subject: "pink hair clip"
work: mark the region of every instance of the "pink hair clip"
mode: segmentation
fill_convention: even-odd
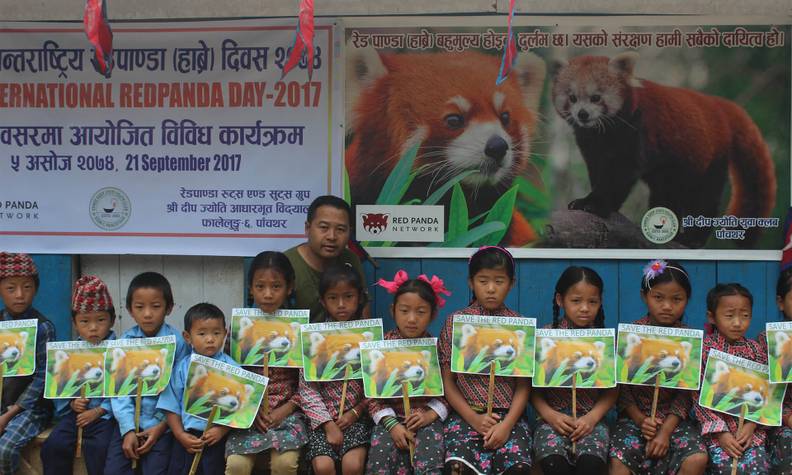
[[[443,280],[434,274],[430,279],[425,274],[421,274],[416,278],[425,282],[432,288],[435,295],[437,306],[439,308],[443,308],[446,302],[445,299],[441,297],[441,294],[448,296],[450,296],[452,292],[445,288]],[[396,293],[401,286],[411,279],[405,270],[398,270],[391,282],[380,278],[376,284],[382,287],[389,293],[392,294]]]

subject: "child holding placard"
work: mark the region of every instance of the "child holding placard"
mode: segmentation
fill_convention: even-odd
[[[376,425],[373,429],[366,473],[384,475],[394,473],[441,474],[444,463],[443,422],[448,417],[448,407],[444,398],[423,398],[418,397],[410,399],[411,413],[407,418],[402,399],[369,399],[368,409]],[[441,294],[451,295],[439,277],[435,276],[430,279],[423,275],[411,280],[405,271],[399,270],[392,281],[379,280],[378,284],[394,295],[391,312],[397,328],[383,335],[386,340],[422,338],[430,337],[427,328],[445,302]],[[415,443],[415,453],[412,465],[409,456],[409,442]]]
[[[133,475],[132,460],[137,461],[145,475],[164,475],[167,471],[173,440],[172,434],[168,432],[164,413],[156,409],[157,396],[145,396],[141,398],[139,428],[135,424],[135,397],[120,397],[112,398],[111,403],[112,410],[117,426],[110,443],[105,471],[107,475]],[[172,289],[167,279],[157,272],[145,272],[134,277],[129,285],[126,296],[126,308],[137,324],[122,334],[120,339],[133,339],[174,335],[176,339],[176,352],[174,360],[174,366],[182,359],[190,354],[190,350],[177,330],[165,322],[166,316],[170,314],[174,304]]]
[[[269,381],[267,394],[269,413],[265,412],[265,404],[261,405],[253,426],[246,430],[232,431],[226,443],[226,475],[250,475],[255,466],[262,464],[259,456],[269,454],[270,473],[285,474],[297,474],[300,450],[308,441],[308,430],[304,415],[299,410],[299,368],[268,368]],[[279,252],[265,251],[254,257],[248,272],[248,284],[253,305],[267,313],[273,313],[280,309],[288,307],[288,301],[294,290],[295,273],[288,259],[284,254]],[[261,368],[246,368],[261,373]]]
[[[616,389],[576,389],[577,419],[572,418],[572,390],[564,388],[540,388],[533,391],[531,401],[538,413],[540,419],[534,433],[534,456],[545,474],[589,474],[602,473],[607,466],[607,457],[609,441],[608,429],[603,419],[616,400],[618,393]],[[565,329],[603,328],[605,319],[602,305],[603,281],[595,271],[587,267],[570,266],[563,272],[556,283],[553,301],[553,323],[546,328]],[[572,451],[573,441],[576,447]]]
[[[56,415],[60,420],[43,445],[40,453],[45,475],[56,475],[72,473],[78,434],[78,428],[82,428],[82,452],[88,475],[103,475],[104,471],[108,447],[114,427],[109,399],[99,398],[77,398],[70,400],[57,398],[54,402]],[[96,276],[89,275],[81,277],[76,283],[72,299],[72,320],[80,339],[95,345],[105,340],[115,338],[112,329],[115,318],[115,311],[112,300],[106,284]]]
[[[652,386],[621,385],[618,403],[620,418],[614,429],[610,447],[611,473],[615,475],[627,475],[634,473],[665,474],[669,473],[702,474],[706,468],[708,459],[706,448],[701,437],[700,430],[689,417],[692,402],[690,394],[685,390],[662,388],[658,390],[655,418],[651,419],[654,391]],[[688,328],[682,321],[692,290],[688,274],[680,263],[673,261],[653,260],[644,268],[640,289],[640,295],[647,308],[647,315],[633,324],[680,328]],[[698,364],[697,360],[688,364]]]
[[[38,321],[35,348],[35,371],[32,375],[5,378],[2,391],[2,403],[0,407],[0,473],[7,474],[17,473],[20,463],[20,452],[27,443],[43,431],[52,415],[52,405],[43,398],[46,368],[46,343],[55,340],[55,326],[32,306],[33,300],[39,288],[40,281],[36,266],[29,255],[0,252],[0,293],[4,306],[1,315],[3,321],[36,319]],[[25,348],[21,351],[32,351],[32,348]]]
[[[517,313],[506,307],[505,301],[508,294],[515,284],[515,266],[513,257],[506,249],[496,246],[487,246],[481,248],[471,256],[468,267],[469,274],[468,283],[474,295],[471,305],[449,316],[441,334],[438,348],[446,399],[455,412],[450,415],[445,422],[444,437],[446,449],[445,464],[459,464],[480,473],[526,473],[531,465],[531,435],[529,427],[523,416],[530,396],[530,382],[529,378],[495,377],[492,402],[493,412],[491,416],[487,416],[489,377],[485,375],[457,373],[451,371],[451,363],[453,328],[453,318],[455,314],[519,317]]]
[[[787,475],[792,468],[792,389],[788,383],[783,405],[782,426],[771,431],[770,435],[769,454],[771,459],[772,473]],[[792,321],[792,266],[783,270],[778,277],[776,288],[776,300],[778,308],[786,322]],[[767,333],[762,331],[757,338],[757,341],[767,354]]]
[[[196,474],[211,475],[222,473],[225,465],[224,448],[226,436],[230,428],[223,425],[215,425],[206,430],[207,421],[186,413],[183,401],[185,388],[191,383],[186,380],[191,359],[187,357],[178,362],[174,370],[167,388],[160,394],[156,408],[165,412],[168,425],[177,443],[173,444],[168,471],[168,475],[185,475],[189,473],[194,454],[202,451],[202,457]],[[231,358],[223,352],[224,341],[227,334],[224,314],[217,306],[207,303],[201,303],[193,306],[185,313],[183,338],[192,348],[194,353],[236,366],[240,366]]]
[[[357,379],[350,379],[346,381],[345,406],[347,410],[339,416],[339,404],[342,398],[344,381],[313,382],[309,383],[300,377],[300,396],[303,403],[302,409],[310,421],[312,431],[309,436],[309,456],[314,472],[318,475],[334,474],[336,462],[340,460],[343,474],[364,474],[367,446],[370,441],[371,432],[370,425],[366,419],[361,420],[367,403],[361,381]],[[350,265],[335,265],[326,269],[319,281],[320,301],[329,321],[342,322],[359,319],[366,304],[361,277]]]
[[[746,420],[738,432],[738,417],[705,408],[695,403],[695,415],[701,424],[702,433],[709,452],[709,463],[708,474],[731,474],[732,458],[738,458],[738,473],[765,474],[769,472],[769,458],[765,447],[766,431],[764,427]],[[714,349],[763,364],[767,364],[767,354],[759,344],[744,337],[751,323],[753,298],[749,290],[737,283],[716,284],[707,294],[707,335],[703,341],[702,368],[706,367],[709,350]],[[695,401],[700,400],[697,393]]]

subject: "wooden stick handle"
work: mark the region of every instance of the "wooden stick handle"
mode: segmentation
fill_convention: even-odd
[[[189,475],[195,475],[199,467],[200,461],[202,455],[203,449],[195,454],[190,468]],[[211,411],[205,428],[203,432],[204,433],[211,428],[218,412],[219,412],[219,406],[214,405]]]
[[[578,374],[574,372],[572,379],[572,416],[575,421],[577,418],[577,396],[576,392],[577,386],[577,378]],[[574,455],[576,452],[576,442],[572,441],[572,454]]]
[[[3,384],[5,368],[6,365],[5,362],[0,362],[0,401],[2,400]]]
[[[143,381],[141,376],[138,376],[137,379],[134,420],[136,436],[140,429],[140,421],[141,405],[143,385]],[[137,460],[133,459],[131,463],[133,470],[137,468]]]
[[[492,416],[493,408],[494,389],[495,375],[495,365],[494,360],[490,365],[489,378],[487,402],[487,416]]]
[[[269,402],[268,398],[269,384],[265,388],[264,394],[262,399],[263,411],[265,415],[269,415],[270,411]],[[262,375],[269,378],[269,360],[270,356],[268,351],[264,355],[263,366],[262,371]]]
[[[743,426],[746,412],[746,406],[744,403],[741,407],[740,415],[738,423],[738,427],[737,432],[739,433]],[[739,458],[733,458],[732,466],[731,475],[736,475],[738,466]]]
[[[346,365],[345,369],[344,378],[342,389],[341,399],[340,401],[338,418],[340,419],[343,416],[345,407],[347,389],[348,385],[348,379],[350,375],[350,365]]]
[[[660,385],[660,378],[659,373],[656,378],[655,382],[651,412],[651,419],[654,420],[656,415],[657,406],[658,402]]]
[[[77,436],[75,452],[75,458],[81,458],[82,456],[83,431],[83,427],[78,427],[77,432]],[[87,383],[84,383],[80,390],[80,398],[86,398]]]
[[[411,409],[409,395],[409,386],[407,382],[402,382],[403,403],[404,407],[405,418],[409,418],[411,414]],[[414,466],[414,457],[415,447],[412,441],[408,441],[409,448],[410,454],[410,460],[411,466]]]

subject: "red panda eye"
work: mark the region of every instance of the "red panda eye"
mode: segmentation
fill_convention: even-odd
[[[445,122],[448,128],[453,129],[451,130],[462,128],[464,125],[464,117],[459,114],[450,114],[445,117]]]
[[[569,97],[569,101],[574,104],[575,103],[577,102],[577,98],[576,95],[572,94],[570,94]]]
[[[508,126],[510,121],[510,116],[509,112],[502,112],[500,115],[500,119],[501,121],[504,126]]]
[[[595,94],[590,97],[590,101],[593,103],[597,103],[601,100],[601,96],[597,94]]]

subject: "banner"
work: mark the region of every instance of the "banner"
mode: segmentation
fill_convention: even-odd
[[[107,350],[105,360],[105,385],[104,396],[109,397],[116,397],[135,396],[139,382],[143,384],[141,396],[153,396],[159,394],[167,385],[171,376],[175,357],[176,345],[176,339],[174,335],[160,337],[112,340],[106,342]]]
[[[230,349],[232,358],[242,366],[264,366],[264,357],[268,356],[268,367],[302,367],[302,356],[300,350],[301,325],[309,324],[310,310],[280,310],[273,314],[266,314],[257,308],[234,308],[232,312]]]
[[[766,325],[766,337],[768,353],[769,378],[771,383],[792,383],[792,322],[768,322]]]
[[[304,223],[308,204],[320,194],[341,194],[341,120],[336,110],[342,102],[335,61],[334,24],[320,22],[316,25],[312,77],[309,81],[304,62],[283,81],[280,76],[294,37],[293,21],[256,20],[250,21],[183,23],[125,23],[114,26],[114,70],[109,80],[96,73],[88,60],[94,55],[81,24],[0,23],[0,190],[0,232],[5,250],[38,253],[186,254],[250,256],[266,249],[284,249],[304,240]]]
[[[534,375],[534,359],[536,319],[495,316],[455,315],[452,325],[452,338],[451,371],[460,373],[489,374],[491,365],[495,365],[495,374],[499,376],[530,377]]]
[[[9,320],[0,322],[0,363],[1,377],[27,376],[34,373],[36,364],[36,343],[38,323],[38,319],[26,319],[24,320]]]
[[[188,414],[207,420],[214,405],[219,407],[219,413],[212,423],[239,429],[247,429],[253,424],[269,381],[266,377],[214,359],[193,353],[190,358],[186,385],[183,396],[183,406]]]
[[[704,407],[738,417],[742,410],[745,409],[745,419],[768,426],[781,426],[782,405],[787,384],[770,384],[768,378],[768,366],[759,363],[716,350],[710,349],[703,379],[698,403]]]
[[[617,347],[617,383],[654,386],[657,381],[658,386],[678,389],[699,390],[700,382],[703,336],[703,330],[643,325],[619,324]]]
[[[348,379],[362,379],[359,343],[383,340],[382,319],[369,319],[343,322],[329,322],[303,325],[301,329],[301,344],[303,356],[304,380],[309,381],[328,381]]]
[[[403,396],[403,384],[407,384],[408,396],[424,397],[443,396],[443,383],[437,351],[437,338],[420,338],[416,339],[402,339],[367,342],[360,342],[364,394],[368,398],[390,398]]]
[[[45,382],[44,397],[53,399],[66,398],[75,398],[80,396],[82,387],[85,386],[85,397],[103,397],[105,387],[105,356],[107,348],[106,342],[94,345],[86,341],[68,341],[64,342],[48,342],[46,347],[47,351],[47,368],[45,376]]]
[[[790,27],[770,19],[747,25],[720,20],[612,17],[592,18],[521,16],[512,25],[519,53],[506,82],[496,85],[506,33],[503,21],[457,18],[405,20],[395,27],[392,21],[350,21],[345,28],[346,96],[346,134],[345,165],[349,180],[348,198],[356,205],[367,205],[367,215],[378,217],[375,228],[381,237],[362,236],[372,256],[437,256],[437,247],[450,248],[443,255],[469,255],[460,249],[499,244],[515,248],[517,257],[581,257],[567,249],[580,248],[585,257],[646,258],[656,255],[658,247],[676,258],[776,259],[781,245],[781,221],[790,203]],[[417,217],[425,205],[445,205],[445,241],[412,243],[391,238],[412,220],[402,212],[400,223],[387,218],[387,206],[411,204]],[[355,228],[370,230],[373,224],[358,213]]]
[[[576,378],[576,388],[608,388],[616,386],[614,349],[615,337],[615,330],[611,328],[604,329],[583,329],[577,330],[555,329],[536,329],[536,369],[532,383],[534,387],[573,387],[573,378]]]

